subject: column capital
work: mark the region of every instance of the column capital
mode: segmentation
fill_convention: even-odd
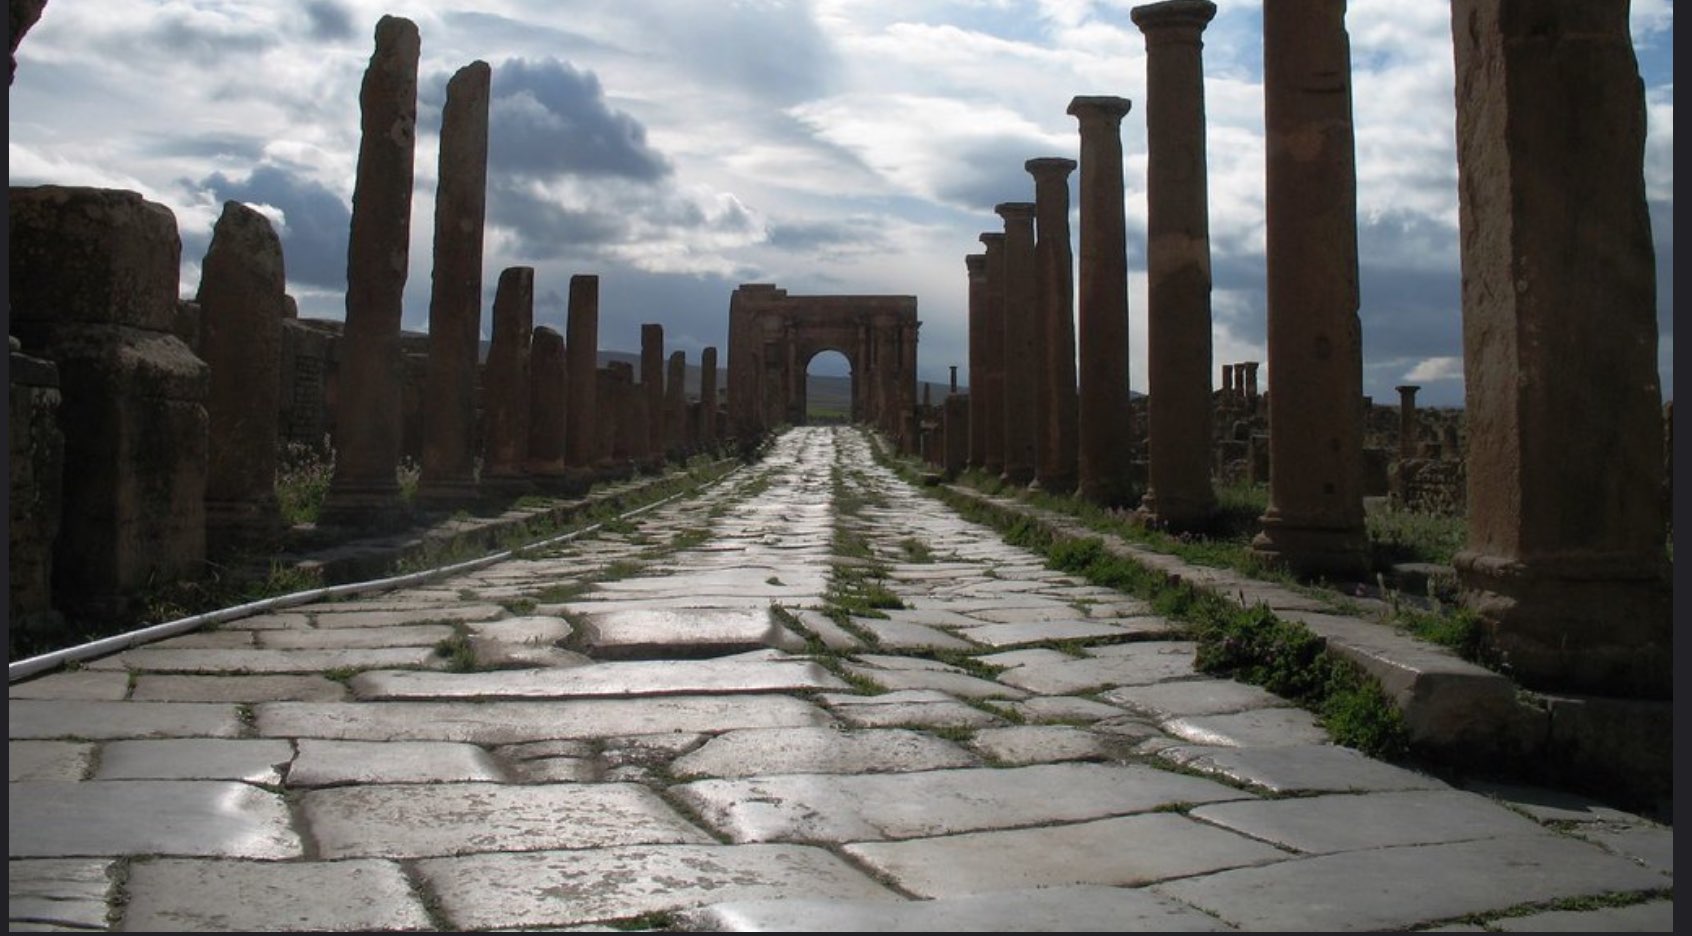
[[[1155,31],[1182,29],[1200,33],[1215,16],[1218,7],[1210,0],[1164,0],[1131,8],[1130,17],[1143,33],[1150,34]]]
[[[1017,220],[1031,220],[1035,217],[1036,204],[1032,202],[1004,202],[995,206],[994,211],[1008,223]]]
[[[1025,163],[1025,170],[1035,177],[1036,181],[1050,179],[1063,180],[1076,169],[1078,164],[1076,160],[1064,157],[1038,157],[1029,159]]]
[[[966,269],[969,277],[973,279],[985,276],[985,268],[986,256],[982,254],[969,254],[965,256]]]
[[[1002,232],[986,232],[979,235],[980,242],[989,250],[1002,247],[1004,242],[1005,236]]]
[[[1116,96],[1075,96],[1067,109],[1067,113],[1078,118],[1084,125],[1090,123],[1108,123],[1115,126],[1131,110],[1131,100]]]
[[[1422,388],[1418,385],[1401,385],[1394,388],[1401,396],[1413,396]]]

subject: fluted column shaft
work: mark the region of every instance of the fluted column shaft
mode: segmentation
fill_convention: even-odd
[[[1005,223],[1003,271],[1004,307],[1004,468],[1000,478],[1011,485],[1024,486],[1034,480],[1039,432],[1039,362],[1043,331],[1036,294],[1033,221],[1036,205],[1028,202],[999,203],[995,209]]]
[[[1037,289],[1043,332],[1039,420],[1039,439],[1036,485],[1047,492],[1062,493],[1073,491],[1077,483],[1078,425],[1075,353],[1073,259],[1069,221],[1069,177],[1078,163],[1068,158],[1048,157],[1029,160],[1024,164],[1035,180],[1037,237],[1036,244]]]
[[[979,383],[983,399],[983,457],[980,467],[991,476],[1002,474],[1004,463],[1004,356],[1005,350],[1004,287],[1004,234],[997,232],[981,234],[979,238],[985,248],[983,264],[983,368]]]

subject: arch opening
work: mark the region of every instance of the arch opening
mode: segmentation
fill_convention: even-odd
[[[796,408],[803,415],[803,424],[842,424],[854,421],[857,417],[854,402],[857,398],[856,373],[849,358],[839,350],[826,348],[816,352],[806,361],[800,399]]]

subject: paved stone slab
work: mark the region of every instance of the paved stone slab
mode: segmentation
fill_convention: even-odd
[[[851,652],[860,648],[862,643],[858,638],[847,631],[822,612],[812,609],[799,609],[792,612],[799,623],[800,627],[814,636],[830,649],[839,652]]]
[[[1083,760],[1104,760],[1113,753],[1105,737],[1082,729],[1065,726],[1015,725],[999,728],[988,728],[977,731],[969,746],[995,763],[1015,766]]]
[[[1670,879],[1592,845],[1553,833],[1464,843],[1396,847],[1302,858],[1259,868],[1240,869],[1155,885],[1156,890],[1201,908],[1240,928],[1288,931],[1325,931],[1407,928],[1421,922],[1501,910],[1525,903],[1661,887]]]
[[[1012,703],[1008,706],[1029,721],[1039,723],[1090,723],[1112,718],[1119,718],[1125,714],[1122,709],[1092,700],[1073,696],[1037,696],[1021,702]]]
[[[256,706],[257,733],[266,737],[310,737],[343,740],[446,740],[492,745],[565,738],[586,738],[685,731],[718,731],[740,728],[831,725],[832,717],[807,701],[781,696],[738,696],[734,697],[662,697],[647,699],[594,699],[557,702],[323,703],[267,703]]]
[[[1575,829],[1575,835],[1598,843],[1618,854],[1634,858],[1647,866],[1673,874],[1674,842],[1672,828],[1654,825],[1618,826],[1596,824]]]
[[[682,920],[692,930],[760,932],[828,931],[833,932],[1121,932],[1132,931],[1159,932],[1216,931],[1227,928],[1209,916],[1147,891],[1095,886],[1071,886],[905,902],[799,899],[723,902],[686,913]]]
[[[120,672],[103,672],[86,670],[56,672],[37,678],[9,685],[8,695],[9,699],[67,699],[97,701],[120,701],[127,697],[129,686],[128,675]]]
[[[1159,756],[1192,769],[1263,788],[1272,793],[1314,792],[1353,792],[1422,789],[1448,789],[1447,784],[1435,778],[1369,758],[1352,749],[1326,744],[1247,748],[1177,745],[1158,751]]]
[[[303,612],[282,612],[284,613],[261,614],[226,622],[218,626],[221,631],[255,631],[310,627],[310,616]]]
[[[847,724],[857,728],[882,728],[906,726],[933,728],[976,728],[999,724],[1000,720],[994,716],[935,690],[899,690],[871,696],[825,694],[820,697]]]
[[[544,615],[532,615],[484,622],[475,622],[464,625],[470,633],[470,644],[479,667],[539,666],[558,667],[582,665],[592,661],[586,656],[559,646],[573,634],[573,627],[562,618]]]
[[[275,785],[280,783],[282,771],[294,757],[293,746],[283,740],[165,739],[114,741],[101,745],[99,763],[92,780],[232,780]]]
[[[959,629],[959,633],[977,643],[992,647],[1014,647],[1053,641],[1084,640],[1123,637],[1129,633],[1111,622],[1071,619],[1032,623],[991,624]]]
[[[883,612],[888,620],[932,628],[958,628],[979,626],[987,622],[982,619],[955,611],[940,609],[890,609]]]
[[[1028,695],[1023,691],[963,673],[924,668],[904,668],[894,669],[848,663],[844,667],[848,672],[867,679],[888,690],[932,689],[957,697],[980,699],[1023,699]]]
[[[308,791],[300,798],[301,808],[325,858],[360,857],[413,858],[497,851],[529,851],[563,848],[603,848],[616,845],[711,842],[706,834],[685,821],[651,791],[634,784],[567,784],[512,786],[487,783],[448,783],[424,785],[368,785]]]
[[[1553,911],[1499,919],[1492,923],[1498,930],[1506,932],[1671,932],[1675,931],[1673,905],[1670,900],[1656,900],[1624,907],[1615,907],[1584,911]]]
[[[484,855],[423,860],[416,865],[453,925],[464,929],[567,926],[668,911],[677,911],[718,901],[767,899],[802,894],[808,897],[864,900],[900,898],[833,855],[819,848],[791,845],[671,845]]]
[[[1326,853],[1387,846],[1430,844],[1488,838],[1532,835],[1543,830],[1537,824],[1477,794],[1454,790],[1435,790],[1333,795],[1258,802],[1221,803],[1198,807],[1189,812],[1192,817],[1303,853]]]
[[[1291,706],[1290,702],[1261,688],[1232,680],[1203,678],[1160,683],[1149,686],[1121,687],[1100,694],[1100,700],[1158,719],[1198,715],[1225,714],[1254,709]]]
[[[1607,823],[1634,824],[1642,821],[1640,817],[1605,805],[1580,794],[1542,788],[1482,781],[1465,784],[1465,788],[1488,795],[1507,803],[1542,822]]]
[[[955,744],[920,732],[899,729],[848,731],[830,728],[788,728],[733,731],[716,737],[697,750],[675,761],[671,768],[676,777],[745,777],[778,774],[851,774],[912,771],[977,766],[978,760]]]
[[[999,769],[970,769],[850,776],[783,776],[733,780],[702,780],[673,789],[707,821],[734,840],[744,842],[790,840],[837,842],[909,838],[1064,821],[1077,821],[1146,811],[1176,802],[1199,803],[1241,798],[1244,794],[1207,780],[1134,765],[1061,764]]]
[[[396,862],[368,860],[291,863],[163,859],[132,864],[126,888],[128,896],[123,915],[123,929],[135,931],[360,931],[433,928],[430,919]]]
[[[257,635],[259,646],[267,649],[290,650],[313,649],[366,649],[408,647],[432,647],[457,633],[451,624],[415,624],[376,628],[323,628],[262,632]]]
[[[86,742],[54,741],[9,741],[7,751],[9,782],[30,781],[77,781],[84,778],[92,761],[94,744]]]
[[[91,663],[91,668],[194,673],[315,673],[338,668],[370,668],[441,665],[442,661],[430,646],[393,648],[330,650],[280,650],[186,649],[178,650],[147,648],[135,649]]]
[[[450,742],[368,742],[301,739],[298,743],[299,752],[287,772],[286,780],[288,787],[314,787],[349,783],[388,784],[463,781],[503,782],[507,777],[499,762],[485,750],[474,745]]]
[[[770,647],[800,653],[807,648],[804,640],[778,623],[766,608],[747,610],[712,608],[633,608],[589,614],[581,620],[583,644],[599,659],[671,657],[712,657]]]
[[[312,613],[314,623],[321,628],[368,627],[388,627],[411,624],[445,623],[490,620],[504,616],[507,612],[501,605],[490,603],[439,605],[421,602],[408,606],[391,603],[384,605],[367,605],[356,602],[330,602],[304,606],[301,610]]]
[[[851,616],[851,623],[876,637],[878,647],[888,650],[955,649],[963,650],[974,649],[976,645],[933,627],[904,621],[857,616]]]
[[[103,739],[158,737],[237,737],[242,731],[234,705],[186,703],[14,700],[8,703],[9,739],[72,738]]]
[[[444,673],[409,671],[378,671],[361,673],[349,682],[358,698],[373,700],[442,699],[596,698],[729,693],[793,692],[848,689],[849,685],[813,661],[791,659],[777,660],[712,659],[607,662],[562,669],[507,670],[485,673]]]
[[[220,630],[200,630],[147,644],[151,647],[161,649],[243,649],[258,646],[257,639],[258,631]],[[277,630],[270,633],[279,634],[290,633],[286,630]]]
[[[1000,680],[1038,694],[1049,695],[1075,694],[1086,691],[1128,685],[1146,685],[1169,679],[1193,676],[1192,643],[1152,641],[1123,645],[1119,654],[1043,664],[1039,663],[1017,667],[1000,674]]]
[[[108,902],[113,886],[110,871],[112,862],[98,859],[35,859],[9,861],[7,871],[9,932],[26,929],[18,923],[28,922],[66,928],[106,930]]]
[[[1005,669],[1040,663],[1064,663],[1078,658],[1057,650],[1046,648],[1034,648],[1030,649],[1010,650],[976,657],[977,661]]]
[[[946,897],[1011,889],[1078,884],[1139,885],[1174,877],[1278,861],[1288,857],[1286,853],[1227,831],[1211,828],[1181,816],[1161,813],[1037,828],[984,832],[898,842],[862,842],[845,845],[843,851],[891,879],[905,890],[926,897]]]
[[[289,824],[288,808],[280,796],[239,782],[130,780],[107,782],[9,784],[8,802],[9,854],[13,857],[71,857],[149,854],[278,860],[301,857],[303,847]]]
[[[345,684],[315,675],[273,675],[239,676],[143,674],[137,676],[131,698],[137,701],[253,703],[271,701],[307,701],[322,702],[343,701],[351,697]]]
[[[1074,623],[1086,617],[1085,613],[1077,609],[1071,604],[1061,599],[1053,599],[1058,603],[1033,607],[993,608],[973,612],[972,617],[980,619],[972,623],[978,624],[982,622],[1012,625],[1063,624]]]
[[[1277,708],[1254,710],[1231,714],[1182,717],[1164,721],[1161,728],[1168,733],[1198,744],[1244,747],[1267,747],[1324,743],[1330,740],[1325,730],[1321,728],[1313,714],[1302,709]]]

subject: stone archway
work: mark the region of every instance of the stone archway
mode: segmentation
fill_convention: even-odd
[[[915,296],[873,295],[793,296],[771,284],[743,284],[731,294],[728,372],[729,417],[735,433],[743,439],[754,438],[774,426],[804,422],[806,367],[820,351],[837,351],[847,359],[853,378],[852,418],[898,437],[905,427],[904,416],[915,407],[917,321]]]

